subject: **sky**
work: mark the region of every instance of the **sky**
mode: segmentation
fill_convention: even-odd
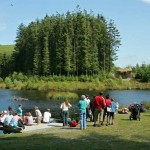
[[[78,4],[81,10],[85,10],[90,13],[92,11],[94,15],[101,14],[108,20],[113,20],[116,26],[120,33],[121,41],[121,45],[118,50],[117,54],[118,58],[114,63],[117,67],[124,68],[130,66],[134,66],[138,63],[140,65],[144,63],[146,64],[150,64],[150,31],[149,33],[150,27],[150,0],[0,0],[0,45],[4,45],[15,44],[15,42],[18,26],[22,23],[26,25],[33,21],[37,19],[43,19],[47,13],[49,16],[54,15],[58,12],[60,14],[64,13],[64,14],[68,11],[75,11]]]

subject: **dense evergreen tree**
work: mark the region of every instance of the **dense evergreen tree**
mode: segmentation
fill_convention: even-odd
[[[104,16],[100,15],[94,16],[92,13],[88,15],[87,11],[82,12],[78,6],[76,12],[68,12],[64,15],[65,14],[58,14],[50,16],[46,15],[43,20],[36,20],[35,22],[31,22],[27,27],[22,24],[18,27],[16,42],[15,51],[12,57],[13,71],[22,72],[26,74],[45,75],[45,76],[50,75],[90,75],[99,74],[100,72],[104,72],[109,73],[113,66],[113,61],[117,59],[117,51],[120,45],[120,37],[119,32],[114,24],[113,20],[107,21]]]

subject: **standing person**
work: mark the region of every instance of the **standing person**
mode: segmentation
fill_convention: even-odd
[[[36,117],[36,122],[38,126],[41,122],[42,118],[42,114],[38,107],[36,105],[35,107],[35,112],[37,119]]]
[[[22,111],[23,112],[22,108],[22,104],[17,105],[19,106],[17,110],[18,116],[20,117],[24,116],[23,115]]]
[[[50,109],[48,109],[44,112],[43,119],[44,124],[45,123],[49,123],[50,121],[51,116]]]
[[[104,108],[106,104],[105,105],[105,100],[103,96],[103,92],[100,92],[98,96],[95,97],[94,104],[95,109],[94,116],[94,122],[93,126],[95,127],[96,125],[97,119],[98,121],[98,115],[99,117],[99,126],[103,125],[103,118]]]
[[[105,119],[106,114],[107,116],[107,120],[106,127],[109,123],[110,115],[110,110],[111,100],[109,96],[110,95],[106,95],[106,97],[105,101],[106,105],[104,109],[103,120],[104,123]]]
[[[116,108],[117,106],[116,111],[117,114],[119,109],[119,104],[120,103],[116,102]]]
[[[79,101],[78,105],[79,109],[80,113],[79,111],[80,117],[80,128],[81,130],[86,129],[86,112],[87,104],[85,100],[86,96],[85,98],[85,95],[82,95],[80,100]]]
[[[68,122],[69,112],[69,108],[72,107],[72,106],[66,98],[65,101],[61,104],[60,108],[63,114],[63,126],[68,126]]]
[[[111,110],[110,115],[110,119],[109,124],[113,125],[114,123],[114,119],[115,113],[117,109],[116,102],[115,104],[113,97],[111,100],[111,105],[110,106]]]
[[[93,97],[90,101],[90,107],[92,114],[92,118],[91,116],[93,123],[94,121],[94,110],[95,112],[94,101],[96,96],[94,94]]]
[[[90,105],[90,100],[88,96],[89,95],[86,95],[85,100],[87,104],[86,111],[86,119],[90,118],[91,114]]]

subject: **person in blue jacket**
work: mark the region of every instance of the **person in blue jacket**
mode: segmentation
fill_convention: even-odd
[[[115,113],[117,110],[117,108],[116,103],[115,103],[113,98],[111,98],[111,102],[110,109],[111,107],[110,114],[109,124],[113,125],[114,123]]]

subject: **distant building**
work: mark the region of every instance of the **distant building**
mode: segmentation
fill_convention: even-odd
[[[132,69],[133,68],[121,68],[117,70],[115,74],[115,75],[118,79],[120,77],[124,79],[131,78],[133,78]]]

